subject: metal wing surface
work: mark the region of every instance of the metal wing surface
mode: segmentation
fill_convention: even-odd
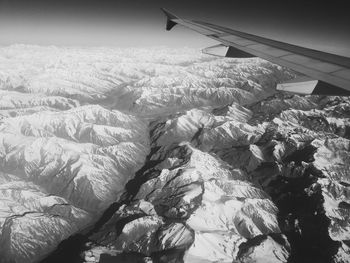
[[[170,30],[177,24],[184,26],[222,43],[218,45],[204,49],[203,52],[208,54],[229,57],[241,58],[252,57],[258,57],[291,69],[305,75],[303,78],[298,78],[288,82],[277,84],[277,89],[280,90],[302,94],[325,95],[350,95],[350,58],[294,45],[239,31],[204,22],[181,19],[162,8],[167,18],[166,30]]]

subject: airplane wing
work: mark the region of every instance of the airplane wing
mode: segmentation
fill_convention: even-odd
[[[167,18],[166,30],[170,30],[177,24],[184,26],[215,40],[222,43],[218,45],[204,49],[204,53],[213,55],[238,58],[255,57],[259,57],[272,62],[289,68],[305,75],[305,77],[299,78],[283,83],[277,84],[277,90],[286,91],[301,94],[324,95],[331,95],[350,96],[350,58],[306,48],[262,37],[204,22],[181,19],[162,8]]]

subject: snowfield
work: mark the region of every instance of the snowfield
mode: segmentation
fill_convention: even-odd
[[[257,58],[245,59],[224,59],[201,54],[199,50],[159,48],[140,49],[51,47],[14,45],[0,48],[0,263],[63,262],[234,262],[248,263],[315,262],[350,263],[350,174],[350,100],[346,97],[307,97],[278,93],[274,89],[277,82],[294,78],[295,74],[289,70]],[[66,243],[69,237],[82,237],[78,243]],[[64,249],[73,249],[76,254],[72,255]]]

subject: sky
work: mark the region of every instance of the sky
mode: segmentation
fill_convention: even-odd
[[[0,46],[18,43],[44,45],[73,46],[103,46],[136,47],[166,46],[173,47],[188,47],[203,48],[217,43],[185,28],[177,27],[170,32],[165,31],[165,18],[159,7],[164,7],[182,18],[204,21],[262,36],[307,47],[350,57],[350,18],[346,4],[346,0],[319,1],[309,0],[300,1],[278,0],[213,0],[209,1],[187,0],[82,0],[0,0]]]

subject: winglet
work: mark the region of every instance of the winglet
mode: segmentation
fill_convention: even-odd
[[[167,18],[166,29],[168,31],[172,29],[177,23],[172,20],[177,19],[179,18],[177,17],[165,9],[163,8],[160,9],[163,11]]]

